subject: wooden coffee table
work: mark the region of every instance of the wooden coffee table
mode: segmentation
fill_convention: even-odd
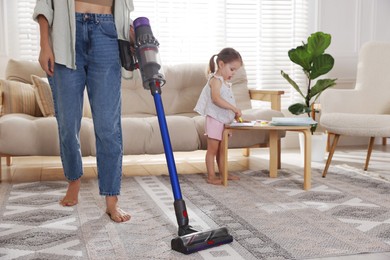
[[[269,135],[269,170],[271,178],[277,178],[277,171],[280,166],[280,149],[280,139],[278,133],[280,131],[289,131],[302,132],[305,138],[304,161],[304,176],[303,189],[308,191],[311,187],[311,137],[310,126],[282,126],[264,125],[257,123],[253,126],[234,126],[226,125],[223,134],[223,138],[221,144],[221,158],[220,156],[221,168],[222,182],[225,187],[227,185],[228,169],[228,136],[229,132],[233,130],[238,131],[268,131]]]

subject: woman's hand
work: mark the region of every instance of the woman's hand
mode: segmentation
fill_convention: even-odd
[[[135,51],[135,35],[134,26],[132,25],[130,25],[129,33],[130,41],[130,49],[132,54],[134,55]]]
[[[54,72],[54,62],[55,64],[54,54],[50,43],[49,30],[49,25],[47,20],[43,15],[39,15],[38,17],[38,21],[40,29],[40,46],[41,48],[39,58],[39,62],[42,68],[49,76],[53,76]]]
[[[52,49],[50,46],[44,46],[46,47],[41,47],[39,58],[39,62],[42,68],[49,76],[53,76],[54,72],[54,62],[55,64],[54,55]]]

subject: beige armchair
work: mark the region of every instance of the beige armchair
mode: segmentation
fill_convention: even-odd
[[[324,92],[321,97],[321,112],[320,125],[326,129],[330,135],[334,137],[330,149],[327,161],[322,176],[325,177],[331,162],[338,140],[341,135],[353,136],[370,137],[369,142],[367,155],[364,170],[367,170],[375,138],[378,137],[383,138],[383,144],[386,144],[385,138],[390,136],[390,43],[378,42],[371,42],[364,45],[360,50],[358,63],[356,84],[354,89],[330,89]]]

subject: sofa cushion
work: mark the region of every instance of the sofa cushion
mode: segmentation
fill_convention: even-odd
[[[34,87],[36,100],[42,113],[44,117],[50,116],[54,116],[55,114],[54,105],[51,88],[47,80],[39,77],[35,75],[31,75],[31,79]]]
[[[0,112],[0,115],[3,115],[13,113],[22,113],[34,116],[43,116],[36,101],[33,85],[15,81],[4,80],[0,80],[0,90],[2,93],[2,108]]]
[[[237,70],[234,76],[231,81],[232,85],[232,88],[236,103],[236,106],[242,110],[250,109],[252,106],[249,92],[248,85],[247,75],[244,67],[242,67],[238,70]]]
[[[164,153],[164,149],[161,136],[159,124],[157,117],[136,118],[132,117],[122,117],[122,126],[124,150],[124,154],[159,154]],[[172,149],[175,151],[193,151],[199,149],[200,145],[195,123],[193,119],[185,116],[167,116],[166,118]]]
[[[32,74],[31,78],[33,85],[35,89],[35,93],[37,102],[42,113],[45,117],[48,116],[54,116],[55,114],[54,104],[52,94],[51,88],[48,82],[47,78],[42,78],[38,76]],[[91,118],[92,116],[87,92],[85,89],[84,93],[83,116],[84,117],[86,117]]]
[[[6,79],[9,80],[17,81],[32,84],[31,79],[31,75],[36,75],[40,77],[46,77],[45,73],[40,66],[38,62],[27,61],[23,60],[18,60],[10,59],[7,64],[5,75]]]
[[[197,64],[164,65],[163,70],[165,75],[166,83],[162,88],[161,98],[163,102],[165,114],[172,115],[185,114],[189,116],[193,116],[197,115],[193,110],[200,94],[207,81],[207,64],[201,63]],[[155,106],[153,97],[149,91],[144,89],[142,85],[142,80],[139,71],[134,71],[132,80],[122,79],[122,98],[122,115],[132,115],[143,114],[156,115]],[[232,87],[236,102],[238,107],[242,110],[251,108],[251,102],[248,88],[247,87],[247,76],[244,68],[242,67],[237,72],[232,80]]]
[[[55,117],[36,117],[24,114],[8,114],[0,117],[0,154],[8,154],[20,156],[60,156],[57,122]],[[91,156],[94,143],[94,136],[92,120],[88,118],[83,118],[81,122],[80,138],[81,152],[82,156]]]
[[[163,67],[166,83],[162,88],[161,98],[163,103],[164,109],[166,115],[172,115],[190,113],[195,115],[193,110],[202,89],[206,82],[206,64],[181,64],[179,65],[166,65]],[[123,80],[122,83],[122,115],[128,115],[143,114],[156,115],[155,103],[150,91],[143,88],[142,81],[139,71],[135,71],[132,80]]]
[[[166,79],[166,85],[162,89],[162,98],[167,114],[171,115],[174,114],[193,113],[195,105],[202,90],[207,81],[206,68],[207,70],[206,64],[182,64],[163,67]]]

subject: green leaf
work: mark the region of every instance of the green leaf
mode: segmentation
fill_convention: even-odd
[[[296,82],[290,78],[288,74],[283,72],[284,71],[281,71],[281,75],[289,82],[300,95],[304,98],[305,98],[305,96],[300,89]]]
[[[334,65],[334,58],[329,54],[323,54],[313,59],[313,63],[311,72],[310,73],[310,79],[314,79],[329,72],[333,67]]]
[[[314,57],[317,57],[324,53],[325,51],[329,46],[331,42],[331,36],[332,35],[321,32],[318,32],[311,34],[308,39],[307,48],[308,52]]]
[[[299,115],[301,114],[310,112],[310,108],[308,107],[303,103],[296,103],[289,106],[288,109],[291,113],[295,115]]]
[[[311,65],[313,57],[310,52],[309,53],[305,45],[301,46],[296,47],[298,48],[292,49],[288,52],[289,59],[296,64],[300,65],[304,70],[309,72],[311,69]]]
[[[338,79],[321,79],[316,82],[316,84],[311,88],[310,95],[310,99],[318,95],[316,99],[317,99],[320,94],[325,90],[335,85],[336,83],[334,82]]]

